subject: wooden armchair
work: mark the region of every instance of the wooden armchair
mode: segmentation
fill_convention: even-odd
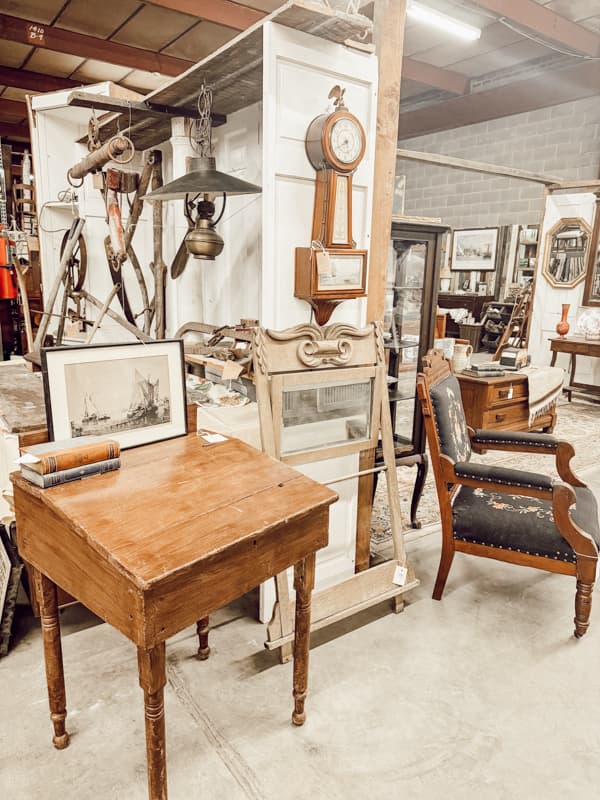
[[[459,384],[441,350],[430,350],[423,360],[423,371],[417,375],[417,390],[423,414],[439,500],[442,525],[442,554],[432,598],[440,601],[454,555],[457,551],[573,576],[577,578],[575,606],[575,637],[582,637],[588,629],[600,541],[597,504],[593,493],[571,470],[570,461],[574,454],[572,445],[549,434],[526,433],[497,430],[473,430],[466,425]],[[524,453],[555,454],[559,481],[545,475],[470,461],[472,450],[490,449]]]

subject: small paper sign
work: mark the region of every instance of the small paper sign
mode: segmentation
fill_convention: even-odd
[[[235,379],[239,377],[243,371],[243,366],[238,363],[234,361],[228,360],[225,364],[223,371],[222,380],[228,380]]]
[[[318,275],[331,275],[331,265],[330,260],[329,253],[325,251],[317,251],[316,255],[316,259],[317,269]]]
[[[394,573],[392,580],[393,583],[399,586],[404,586],[407,577],[408,571],[406,567],[397,564]]]
[[[227,437],[220,434],[204,432],[201,436],[207,443],[212,444],[219,443],[227,441]]]

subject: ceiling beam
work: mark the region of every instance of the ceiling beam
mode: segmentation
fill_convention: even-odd
[[[21,118],[26,118],[28,113],[27,110],[27,106],[25,102],[12,100],[6,98],[0,97],[0,114]]]
[[[4,139],[24,139],[28,141],[30,140],[30,133],[28,124],[24,123],[20,124],[13,124],[2,121],[0,121],[0,137]]]
[[[470,89],[470,78],[460,73],[415,60],[409,57],[404,57],[402,65],[402,78],[411,80],[428,86],[437,88],[458,95],[466,94]]]
[[[553,186],[561,182],[562,178],[513,167],[509,167],[471,160],[453,157],[447,155],[409,150],[398,148],[396,154],[400,158],[451,168],[501,176],[545,184],[547,186]]]
[[[244,30],[259,21],[266,15],[262,12],[229,0],[143,0],[148,4],[154,5],[187,14],[211,22],[240,31]]]
[[[473,4],[494,13],[500,18],[504,18],[529,31],[537,34],[543,38],[562,45],[581,54],[595,57],[600,55],[600,37],[592,31],[564,17],[532,0],[470,0]]]
[[[0,14],[0,39],[6,39],[32,46],[45,48],[64,53],[132,68],[155,72],[172,77],[177,76],[194,64],[193,62],[98,38],[8,15]]]
[[[400,114],[399,139],[405,139],[429,133],[456,128],[489,120],[555,105],[572,100],[600,94],[600,61],[583,61],[563,69],[556,69],[535,77],[514,82],[491,89],[453,98]]]
[[[23,89],[34,92],[47,92],[61,90],[67,88],[74,88],[84,83],[65,78],[57,77],[45,74],[24,70],[0,66],[0,85]]]

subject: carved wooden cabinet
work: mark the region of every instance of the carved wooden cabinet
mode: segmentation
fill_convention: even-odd
[[[420,368],[423,355],[433,346],[440,267],[443,239],[449,228],[443,225],[393,218],[388,264],[384,324],[384,338],[388,359],[388,378],[397,465],[417,465],[417,477],[413,493],[410,516],[413,527],[419,527],[416,514],[427,471],[427,460],[425,454],[425,435],[422,417],[416,397],[416,374]]]

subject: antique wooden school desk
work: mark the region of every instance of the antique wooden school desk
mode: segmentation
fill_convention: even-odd
[[[311,592],[314,584],[315,552],[328,542],[328,506],[338,498],[331,490],[234,438],[210,446],[194,433],[184,437],[123,451],[121,470],[42,491],[13,472],[19,551],[32,564],[40,606],[50,710],[54,729],[53,744],[60,750],[68,745],[66,700],[56,596],[57,584],[129,638],[137,646],[139,681],[144,693],[149,800],[167,800],[164,706],[166,639],[291,565],[295,568],[296,609],[293,723],[302,725],[307,687]]]

